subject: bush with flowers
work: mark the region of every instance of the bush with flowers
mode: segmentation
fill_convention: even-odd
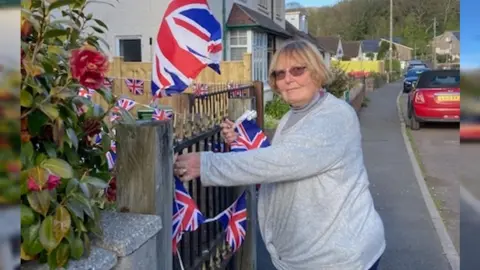
[[[21,115],[21,160],[20,183],[21,217],[21,257],[22,261],[37,260],[41,263],[48,263],[51,269],[66,267],[70,258],[77,259],[88,255],[92,235],[102,236],[99,222],[100,210],[108,205],[108,201],[114,199],[109,187],[115,177],[107,164],[106,154],[111,150],[111,143],[114,133],[108,117],[114,107],[124,121],[133,121],[132,117],[123,109],[115,106],[117,101],[109,89],[103,85],[105,74],[108,70],[108,59],[101,51],[99,44],[102,40],[99,34],[107,30],[107,26],[101,21],[86,13],[85,8],[91,0],[32,0],[22,2],[22,20],[21,35],[22,39],[21,68],[22,77],[20,91]],[[87,95],[80,95],[86,89],[91,89],[92,94],[102,96],[108,106],[104,108],[92,102]]]

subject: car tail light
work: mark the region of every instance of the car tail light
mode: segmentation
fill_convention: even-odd
[[[418,104],[422,104],[425,103],[425,99],[423,94],[421,93],[423,92],[416,92],[415,95],[414,102]]]

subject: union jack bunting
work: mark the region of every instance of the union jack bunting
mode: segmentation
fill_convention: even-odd
[[[186,190],[181,181],[175,176],[175,194],[174,196],[175,200],[174,204],[178,205],[179,209],[183,209],[184,212],[181,219],[181,225],[183,231],[195,231],[200,225],[200,224],[204,223],[205,219],[203,215],[198,208],[195,202]]]
[[[144,81],[139,79],[125,79],[125,82],[131,93],[135,95],[143,95],[144,91]]]
[[[174,116],[173,115],[172,111],[167,110],[155,109],[154,113],[152,115],[152,119],[155,120],[165,120],[170,119]]]
[[[121,117],[119,114],[115,113],[111,113],[109,117],[110,122],[112,122],[112,123],[120,119]]]
[[[180,208],[174,200],[173,204],[173,208],[172,229],[172,246],[173,254],[176,255],[177,251],[178,251],[177,246],[181,239],[183,233],[182,224],[182,220],[185,210],[185,208]]]
[[[112,90],[113,83],[113,79],[111,78],[105,77],[104,80],[103,85],[104,83],[104,85],[107,89]]]
[[[78,96],[80,96],[86,98],[90,100],[92,96],[95,92],[95,90],[91,89],[86,89],[82,87],[83,88],[80,88],[78,92]]]
[[[116,145],[115,141],[112,140],[111,143],[111,150],[106,153],[106,157],[108,165],[109,170],[112,170],[114,167],[116,160]]]
[[[270,144],[267,137],[264,133],[256,124],[253,120],[245,120],[237,126],[236,130],[238,134],[237,140],[236,140],[230,144],[231,148],[231,151],[235,152],[246,151],[254,149],[266,147],[270,146]]]
[[[152,80],[151,87],[153,96],[158,97],[169,96],[183,92],[207,65],[220,75],[220,67],[219,63],[221,59],[222,47],[222,35],[221,26],[212,13],[206,0],[172,0],[168,6],[164,14],[154,45],[154,55],[152,63]]]
[[[230,81],[227,85],[227,90],[233,90],[228,93],[230,93],[230,97],[241,97],[243,93],[241,92],[244,92],[240,89],[237,89],[240,87],[239,84],[231,82]]]
[[[208,85],[204,84],[194,84],[193,87],[193,91],[196,96],[200,96],[200,97],[204,96],[208,94]]]
[[[269,142],[267,137],[264,133],[256,124],[253,120],[245,120],[239,124],[236,130],[238,134],[237,140],[236,140],[230,144],[231,150],[233,152],[238,152],[247,151],[253,149],[261,148],[270,146],[270,142]],[[257,191],[260,187],[260,184],[256,185]]]
[[[247,227],[247,212],[246,195],[245,190],[230,207],[224,211],[218,219],[226,231],[226,240],[232,249],[233,252],[236,252],[243,242],[245,238]]]
[[[112,107],[112,112],[116,113],[120,112],[120,109],[117,107],[121,107],[123,108],[127,111],[130,111],[136,104],[137,103],[133,100],[128,99],[126,98],[122,98],[117,101],[117,106],[113,108]]]

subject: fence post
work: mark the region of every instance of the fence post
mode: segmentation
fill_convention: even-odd
[[[156,245],[157,269],[162,270],[172,269],[172,213],[173,191],[173,129],[171,120],[166,121],[138,121],[134,124],[128,125],[120,125],[116,128],[117,150],[116,175],[117,181],[117,206],[120,211],[144,214],[151,214],[160,216],[162,221],[162,229],[157,236]]]
[[[254,81],[253,84],[253,88],[255,99],[255,103],[257,114],[257,124],[263,131],[264,125],[264,91],[263,82],[259,81]]]
[[[256,270],[256,244],[257,212],[256,190],[254,185],[249,185],[251,186],[239,187],[235,193],[239,195],[246,188],[247,211],[248,215],[247,222],[247,231],[245,241],[237,252],[234,263],[235,269],[244,270]],[[233,122],[247,110],[251,110],[253,106],[253,98],[249,97],[243,98],[235,98],[229,99],[228,110],[228,116]],[[257,112],[259,117],[262,116],[261,121],[263,121],[263,112]],[[259,102],[257,98],[255,102]],[[257,121],[258,124],[258,117]]]

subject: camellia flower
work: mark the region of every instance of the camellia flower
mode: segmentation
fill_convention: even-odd
[[[60,183],[61,178],[55,175],[51,174],[50,174],[47,181],[43,187],[40,186],[35,179],[31,176],[28,177],[27,182],[27,188],[31,191],[38,191],[42,190],[46,188],[49,190],[52,190],[56,188]]]
[[[97,89],[103,85],[105,74],[108,70],[108,60],[106,56],[91,46],[87,45],[79,49],[73,50],[71,56],[70,61],[70,65],[71,73],[73,78],[78,80],[85,87],[93,89]]]

